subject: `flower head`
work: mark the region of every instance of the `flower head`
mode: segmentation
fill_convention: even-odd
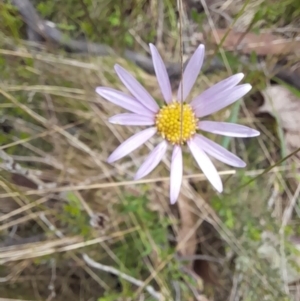
[[[182,146],[187,144],[198,165],[212,185],[218,192],[222,192],[223,186],[219,175],[208,155],[234,167],[245,167],[246,163],[238,157],[221,146],[203,136],[199,132],[204,131],[231,137],[250,137],[259,136],[259,132],[246,126],[223,122],[203,121],[199,119],[222,109],[238,100],[251,90],[251,84],[238,85],[245,75],[241,73],[231,76],[208,89],[196,97],[189,103],[185,102],[200,72],[204,58],[204,46],[200,45],[190,59],[184,71],[183,77],[178,90],[177,97],[174,101],[168,75],[164,63],[155,46],[150,43],[150,48],[157,80],[166,104],[160,108],[153,98],[134,77],[119,65],[115,65],[115,71],[132,96],[110,88],[102,87],[96,88],[96,92],[109,101],[131,112],[116,115],[108,119],[111,123],[136,126],[151,126],[135,134],[120,145],[109,157],[107,161],[111,163],[127,155],[142,145],[156,133],[160,134],[163,139],[150,153],[135,175],[135,179],[139,179],[149,174],[159,163],[167,151],[168,143],[173,146],[170,176],[170,200],[173,205],[179,196],[183,173],[182,152]]]

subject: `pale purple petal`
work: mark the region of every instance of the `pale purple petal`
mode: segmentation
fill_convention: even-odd
[[[129,138],[125,141],[111,154],[107,160],[108,163],[111,163],[122,158],[139,147],[143,144],[154,135],[157,131],[158,130],[154,127],[144,130],[139,132]]]
[[[182,101],[186,99],[195,83],[201,69],[203,63],[205,51],[205,49],[204,45],[199,45],[198,47],[190,59],[184,71],[183,75],[183,79],[179,86],[177,97],[178,101]],[[182,85],[183,87],[183,94],[182,91]],[[182,100],[182,96],[183,96],[183,100]]]
[[[232,123],[223,122],[209,121],[200,121],[198,124],[198,128],[201,130],[209,132],[216,134],[232,137],[245,137],[243,138],[251,137],[255,137],[260,135],[260,132],[254,129],[245,126]]]
[[[154,116],[153,112],[150,111],[136,100],[135,98],[124,93],[110,88],[104,87],[96,87],[96,92],[101,96],[111,102],[119,106],[132,112],[147,116]]]
[[[220,161],[232,166],[241,168],[246,166],[246,163],[238,157],[223,147],[209,139],[201,135],[195,135],[194,137],[194,141],[198,146],[200,148],[209,155],[215,158]]]
[[[243,73],[240,73],[233,75],[219,82],[206,90],[198,96],[192,100],[191,105],[195,110],[201,102],[206,102],[220,93],[221,93],[224,98],[228,93],[228,90],[229,90],[234,87],[243,79],[244,75]],[[226,94],[223,93],[227,92]]]
[[[195,110],[195,114],[198,118],[206,116],[216,112],[230,105],[241,98],[247,93],[252,89],[250,88],[252,88],[250,84],[244,84],[231,88],[230,93],[225,96],[221,93],[212,97],[209,101],[201,101]]]
[[[117,73],[120,79],[134,97],[143,105],[151,111],[155,113],[157,113],[159,109],[159,107],[155,100],[153,98],[146,90],[132,75],[119,65],[115,65],[115,70]]]
[[[150,44],[150,48],[152,56],[153,63],[158,83],[160,87],[164,99],[168,104],[172,102],[172,92],[169,77],[164,63],[156,47],[152,44]]]
[[[109,118],[109,122],[114,123],[112,124],[127,125],[140,126],[153,125],[155,122],[155,117],[153,116],[145,116],[137,114],[129,113],[125,113],[121,114],[118,114],[113,116]]]
[[[177,145],[175,145],[173,150],[172,157],[171,165],[170,178],[170,202],[171,204],[175,204],[177,200],[179,195],[182,182],[183,171],[182,152],[181,147]]]
[[[193,139],[192,139],[188,141],[188,145],[190,149],[192,154],[197,162],[200,168],[203,172],[209,181],[216,190],[221,193],[223,190],[223,185],[220,177],[215,167],[208,156],[206,154],[199,146],[197,142]]]
[[[136,180],[140,179],[144,177],[150,173],[159,163],[162,159],[166,152],[168,143],[164,140],[159,144],[152,150],[147,158],[138,170],[134,178]]]

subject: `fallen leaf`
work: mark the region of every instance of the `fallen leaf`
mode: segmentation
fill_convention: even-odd
[[[20,174],[12,174],[11,177],[12,182],[17,185],[32,189],[38,189],[38,185],[31,180],[24,176]]]
[[[266,88],[262,93],[264,99],[264,103],[259,109],[260,112],[265,112],[269,113],[275,117],[277,114],[283,128],[287,130],[294,131],[299,131],[300,121],[299,117],[300,109],[300,98],[299,98],[285,87],[278,85],[274,85]]]
[[[198,227],[196,217],[192,210],[192,204],[189,200],[185,198],[181,198],[178,202],[178,208],[180,216],[181,226],[178,233],[177,242],[177,249],[181,255],[181,256],[185,257],[192,256],[196,253],[197,241],[196,232]],[[193,261],[189,261],[189,268],[192,268],[193,264]]]
[[[221,46],[227,50],[232,51],[236,50],[242,53],[247,54],[254,52],[258,55],[281,55],[299,52],[300,46],[300,41],[296,41],[292,39],[287,39],[281,38],[270,33],[263,33],[257,34],[249,32],[239,32],[231,30],[225,39],[224,43]],[[216,29],[215,33],[219,36],[220,40],[226,35],[229,29]],[[211,41],[216,41],[213,37]]]
[[[268,113],[278,120],[280,127],[284,130],[285,136],[286,150],[290,153],[300,147],[300,98],[298,97],[285,87],[278,85],[274,85],[268,87],[260,93],[262,93],[264,100],[263,104],[258,110],[258,112],[263,113]]]
[[[286,147],[288,151],[288,153],[290,153],[297,150],[300,146],[300,131],[296,132],[291,132],[289,131],[285,133],[285,139]],[[298,156],[299,158],[299,155]]]

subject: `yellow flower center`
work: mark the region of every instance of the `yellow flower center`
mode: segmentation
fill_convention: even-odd
[[[156,126],[158,131],[162,136],[165,139],[174,144],[182,144],[189,140],[196,132],[197,124],[197,119],[190,105],[188,104],[183,104],[182,125],[181,124],[181,104],[177,102],[174,102],[166,106],[162,107],[156,116]]]

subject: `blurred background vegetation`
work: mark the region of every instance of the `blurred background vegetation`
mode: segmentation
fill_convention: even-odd
[[[156,99],[162,99],[150,63],[148,42],[156,44],[165,60],[175,94],[180,76],[180,45],[178,4],[176,0],[63,0],[0,1],[0,297],[4,300],[201,300],[231,301],[280,300],[300,300],[299,154],[300,140],[300,86],[299,58],[300,40],[300,0],[183,0],[183,41],[184,61],[191,55],[200,42],[206,45],[206,64],[192,92],[194,96],[215,83],[236,72],[245,72],[244,82],[252,83],[253,89],[243,100],[211,117],[216,120],[238,122],[261,130],[261,136],[256,139],[226,139],[214,136],[210,137],[248,162],[247,168],[235,172],[216,161],[217,169],[226,173],[223,177],[225,192],[219,196],[201,175],[190,155],[184,156],[184,182],[178,203],[170,207],[168,178],[169,156],[149,177],[151,181],[137,184],[132,181],[135,171],[158,140],[154,139],[128,157],[111,166],[105,163],[108,156],[119,143],[139,129],[110,125],[107,118],[118,112],[118,108],[95,95],[95,86],[106,86],[124,90],[113,70],[113,64],[118,63],[130,70]]]

